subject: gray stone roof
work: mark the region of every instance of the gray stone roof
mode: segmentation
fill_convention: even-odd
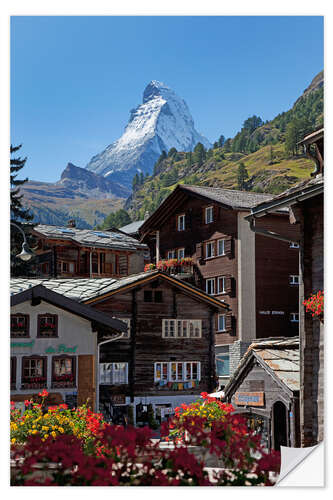
[[[120,228],[118,229],[121,231],[129,235],[137,233],[144,222],[144,220],[140,220],[131,223]]]
[[[224,189],[216,187],[186,185],[179,186],[183,189],[203,196],[236,209],[239,208],[249,209],[260,203],[272,198],[272,194],[267,194],[245,191],[241,191],[228,189]]]
[[[158,273],[158,271],[154,271],[150,272],[144,272],[119,279],[109,278],[49,278],[45,279],[25,278],[12,278],[10,281],[10,290],[12,296],[40,284],[49,289],[60,294],[72,299],[82,302],[99,296],[141,279],[145,276]]]
[[[121,250],[148,250],[147,245],[139,242],[138,240],[127,235],[115,231],[111,231],[87,229],[69,228],[65,227],[39,224],[33,230],[47,238],[71,241],[81,246],[85,246],[99,248],[105,248]]]

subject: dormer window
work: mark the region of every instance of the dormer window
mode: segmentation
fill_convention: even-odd
[[[58,319],[57,315],[49,314],[41,314],[43,315],[38,315],[38,326],[37,337],[46,338],[58,337]]]
[[[183,215],[179,215],[177,219],[178,221],[178,231],[184,231],[185,229],[185,214],[181,214]]]
[[[205,223],[208,224],[213,222],[213,206],[210,206],[205,208]]]

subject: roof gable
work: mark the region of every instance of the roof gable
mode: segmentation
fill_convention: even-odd
[[[162,203],[148,219],[144,221],[139,230],[141,235],[144,235],[151,230],[157,229],[169,216],[173,214],[182,203],[189,197],[194,197],[199,198],[208,202],[215,202],[227,209],[236,210],[249,210],[257,204],[266,200],[271,199],[272,195],[252,192],[234,190],[203,186],[195,186],[182,184],[178,184],[172,192]]]

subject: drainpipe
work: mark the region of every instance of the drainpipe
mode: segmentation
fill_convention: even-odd
[[[96,398],[96,412],[99,413],[99,400],[100,372],[100,346],[120,339],[124,336],[124,332],[123,331],[120,335],[110,339],[101,342],[97,344],[97,377]]]
[[[280,235],[279,234],[272,231],[267,230],[258,228],[256,228],[255,221],[255,215],[251,215],[246,217],[246,218],[249,222],[251,231],[252,231],[257,234],[259,234],[279,240],[291,243],[299,243],[299,240],[294,238],[295,239],[291,239]]]
[[[160,233],[158,229],[156,232],[156,263],[157,265],[160,260]]]

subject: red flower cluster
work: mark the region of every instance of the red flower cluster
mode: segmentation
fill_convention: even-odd
[[[90,452],[85,452],[82,440],[72,435],[60,435],[53,439],[49,437],[43,443],[39,436],[29,436],[25,445],[13,448],[13,458],[17,464],[12,481],[13,485],[49,486],[62,485],[87,486],[118,486],[123,485],[162,486],[259,485],[271,485],[270,472],[277,472],[279,468],[279,454],[266,454],[261,450],[258,437],[250,433],[242,419],[229,415],[225,422],[217,422],[210,431],[204,430],[201,419],[196,418],[184,424],[191,444],[198,446],[222,459],[223,467],[210,478],[205,468],[203,460],[197,457],[188,447],[181,445],[162,449],[157,442],[152,441],[152,431],[148,428],[139,429],[132,427],[127,428],[105,424],[101,429]],[[48,467],[51,462],[56,468]]]
[[[59,382],[65,381],[72,382],[73,382],[74,379],[73,374],[65,374],[61,375],[55,375],[53,378],[54,381]]]
[[[311,295],[308,299],[303,301],[303,304],[306,308],[306,312],[311,312],[313,317],[317,316],[318,317],[323,317],[324,311],[324,292],[320,290],[318,292]]]
[[[153,263],[147,264],[146,265],[144,269],[146,271],[158,269],[162,271],[166,271],[171,268],[176,268],[182,266],[184,267],[193,265],[193,259],[190,257],[185,257],[181,259],[174,259],[162,260],[157,263],[157,265]]]

